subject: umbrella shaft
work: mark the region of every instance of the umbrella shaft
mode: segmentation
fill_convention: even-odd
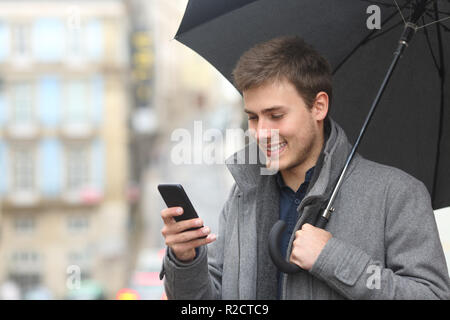
[[[364,135],[368,125],[384,92],[396,66],[405,49],[415,33],[417,27],[414,24],[408,23],[405,28],[399,42],[397,49],[394,53],[394,57],[392,61],[381,85],[361,129],[358,137],[349,155],[343,168],[326,207],[320,216],[328,220],[332,212],[334,211],[333,204],[349,165],[359,145],[361,140]]]

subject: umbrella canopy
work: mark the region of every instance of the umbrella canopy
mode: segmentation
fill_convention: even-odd
[[[356,139],[361,126],[386,72],[412,7],[418,1],[406,0],[386,0],[376,1],[354,0],[341,1],[327,0],[190,0],[175,38],[201,55],[231,82],[231,73],[240,56],[253,45],[283,35],[298,35],[310,44],[330,62],[333,70],[333,101],[330,111],[331,115],[345,130],[352,142]],[[369,159],[400,168],[424,182],[430,192],[434,209],[450,206],[450,79],[449,74],[450,40],[450,4],[449,0],[427,0],[426,12],[417,23],[419,27],[435,21],[442,20],[418,30],[391,78],[375,114],[372,118],[358,152]],[[367,12],[368,6],[376,4],[380,9],[381,29],[370,30],[366,23],[370,16]]]

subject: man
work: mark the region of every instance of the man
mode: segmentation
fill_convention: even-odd
[[[357,155],[353,159],[334,204],[335,212],[324,230],[313,226],[321,208],[327,201],[351,148],[343,130],[327,115],[332,94],[330,67],[325,59],[298,37],[282,37],[254,46],[242,56],[233,73],[236,87],[242,92],[250,130],[255,131],[255,137],[269,164],[275,158],[279,171],[274,175],[261,175],[261,164],[241,164],[250,146],[227,159],[227,166],[236,181],[221,213],[217,240],[207,227],[194,231],[184,231],[203,224],[200,218],[176,223],[173,217],[179,213],[173,207],[160,212],[165,223],[162,233],[168,246],[167,254],[164,260],[165,286],[169,299],[420,299],[449,299],[449,276],[428,193],[423,183],[397,169],[372,162]],[[280,248],[288,259],[302,268],[298,274],[279,273],[268,255],[268,233],[278,219],[286,220],[288,226]]]

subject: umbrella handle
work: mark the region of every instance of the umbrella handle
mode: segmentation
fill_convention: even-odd
[[[280,271],[289,274],[296,273],[302,270],[298,265],[291,263],[287,262],[281,254],[279,249],[282,235],[285,228],[286,228],[286,223],[282,220],[278,220],[274,225],[271,230],[269,234],[269,242],[268,240],[269,248],[269,252],[272,260],[277,267]]]
[[[286,223],[282,220],[278,220],[274,225],[271,230],[269,234],[269,252],[272,260],[277,267],[280,271],[289,274],[296,273],[302,270],[298,265],[291,263],[287,262],[281,254],[279,249],[282,235],[286,227]],[[324,229],[328,221],[328,219],[321,214],[316,221],[316,227]]]
[[[328,221],[327,218],[326,218],[321,215],[318,219],[315,226],[318,228],[325,229],[325,227]]]

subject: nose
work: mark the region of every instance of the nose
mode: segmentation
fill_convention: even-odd
[[[270,133],[270,128],[267,127],[265,122],[263,119],[259,119],[258,123],[257,121],[257,125],[254,129],[254,134],[255,138],[259,141],[259,140],[263,139],[267,140],[268,137],[270,137],[269,131]]]
[[[257,128],[256,126],[255,136],[256,140],[261,144],[270,144],[271,141],[277,141],[279,136],[279,130],[272,127],[265,122],[261,119],[258,123]]]

